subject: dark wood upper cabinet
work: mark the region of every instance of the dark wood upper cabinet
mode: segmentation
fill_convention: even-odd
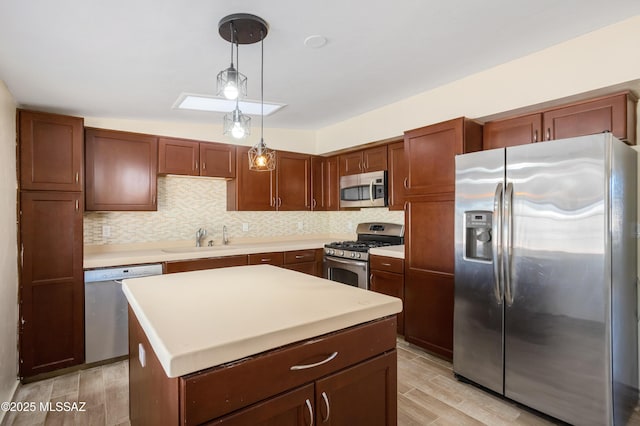
[[[156,189],[158,153],[158,142],[155,136],[125,132],[87,128],[85,134],[86,176],[86,209],[90,211],[150,211],[157,210]]]
[[[386,145],[380,146],[343,154],[339,156],[339,175],[342,176],[376,171],[387,170],[387,150]]]
[[[542,127],[542,114],[532,114],[528,115],[484,123],[483,132],[483,149],[488,150],[488,149],[501,148],[537,142],[541,141],[543,136]]]
[[[311,157],[311,209],[315,211],[322,211],[326,210],[325,203],[325,196],[324,194],[325,190],[324,185],[325,163],[323,157],[313,156],[315,157]]]
[[[158,174],[165,174],[190,175],[198,176],[200,167],[199,154],[199,143],[195,141],[180,139],[160,137],[158,140]]]
[[[309,155],[283,151],[277,151],[277,163],[275,172],[276,180],[276,193],[275,204],[277,210],[286,211],[302,211],[311,209],[311,156]]]
[[[273,172],[263,171],[252,171],[249,169],[248,156],[249,147],[242,147],[237,147],[236,164],[236,179],[227,181],[227,210],[232,211],[263,211],[274,210],[273,199],[275,196],[272,178]]]
[[[200,175],[211,177],[234,178],[236,175],[236,147],[232,145],[217,143],[209,143],[201,142],[199,146],[200,168]]]
[[[407,178],[407,184],[405,190],[405,196],[422,195],[434,193],[440,193],[453,192],[455,184],[455,155],[482,149],[482,125],[473,121],[462,117],[455,119],[405,132],[404,141],[404,150]]]
[[[618,94],[590,100],[543,112],[544,140],[561,139],[605,132],[611,132],[616,137],[632,145],[636,145],[636,108],[637,98],[629,92]]]
[[[20,195],[20,240],[22,259],[20,270],[20,364],[20,377],[28,377],[79,364],[84,361],[84,313],[82,192],[24,191]]]
[[[83,118],[23,110],[18,110],[18,114],[20,185],[20,190],[82,191],[83,185]]]
[[[338,162],[338,156],[331,157],[312,157],[311,161],[312,179],[312,210],[317,211],[330,211],[339,209],[339,185]]]
[[[404,141],[392,143],[387,146],[388,152],[388,200],[389,210],[404,210],[404,194],[407,177],[406,170],[406,161],[404,155]]]

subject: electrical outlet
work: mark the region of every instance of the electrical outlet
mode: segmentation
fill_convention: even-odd
[[[350,221],[348,221],[347,224],[347,229],[350,231],[354,230],[353,229],[353,223]]]
[[[102,228],[102,236],[103,238],[107,238],[111,236],[111,230],[109,225],[103,225]]]
[[[247,223],[242,223],[242,231],[244,232],[248,232],[249,230],[249,224]]]
[[[301,221],[300,220],[297,224],[298,231],[299,230],[303,230],[304,226],[304,223]]]
[[[144,348],[142,344],[140,343],[139,342],[138,355],[139,361],[142,368],[143,366],[143,369],[146,365],[146,353]]]

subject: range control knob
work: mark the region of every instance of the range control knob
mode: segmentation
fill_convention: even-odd
[[[336,252],[332,249],[329,249],[328,252],[329,255],[332,255]]]
[[[341,256],[344,256],[344,251],[340,251],[338,254]]]
[[[357,253],[356,257],[359,258],[361,258],[361,256],[362,258],[361,253]]]
[[[356,257],[356,253],[351,253],[351,257],[354,258]]]

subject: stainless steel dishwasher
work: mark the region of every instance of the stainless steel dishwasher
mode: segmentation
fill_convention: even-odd
[[[85,291],[85,363],[91,363],[111,359],[128,354],[128,326],[127,303],[126,298],[122,290],[122,279],[133,278],[162,274],[162,264],[151,264],[149,265],[125,266],[84,271]]]

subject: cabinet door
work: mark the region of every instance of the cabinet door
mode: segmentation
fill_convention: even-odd
[[[166,274],[182,272],[229,267],[236,266],[243,266],[248,264],[247,257],[246,255],[237,255],[233,256],[227,256],[211,258],[194,259],[175,261],[170,261],[165,263],[163,272]]]
[[[635,97],[629,94],[623,93],[617,95],[601,98],[556,109],[545,112],[543,116],[543,121],[545,132],[545,140],[560,139],[599,133],[607,131],[630,144],[635,146],[635,108],[636,102]]]
[[[311,209],[314,211],[325,211],[326,209],[325,202],[324,185],[325,179],[324,180],[325,171],[325,159],[322,157],[312,157],[311,160]]]
[[[199,143],[196,141],[160,137],[158,141],[158,174],[165,174],[190,175],[199,176]]]
[[[341,371],[316,382],[315,404],[316,408],[316,425],[346,425],[388,426],[397,424],[397,381],[396,350],[390,352]]]
[[[252,171],[249,169],[248,156],[248,151],[251,147],[237,147],[236,166],[237,178],[227,182],[227,210],[232,211],[266,211],[275,209],[274,199],[275,195],[273,189],[272,172],[262,171]]]
[[[387,149],[386,145],[368,149],[363,151],[363,167],[365,172],[382,171],[387,169]]]
[[[406,180],[407,179],[406,172],[404,152],[404,141],[393,143],[388,145],[388,179],[389,201],[389,210],[404,210],[404,195]]]
[[[267,253],[248,254],[248,264],[250,265],[267,264],[277,266],[282,266],[284,263],[284,256],[283,252],[271,252]]]
[[[200,160],[201,166],[200,175],[203,176],[228,178],[232,178],[236,177],[236,147],[232,145],[216,143],[210,143],[200,142]]]
[[[488,150],[488,149],[501,148],[529,143],[542,141],[542,115],[539,113],[529,115],[485,123],[483,130],[483,149]]]
[[[370,290],[402,299],[404,305],[404,273],[395,273],[372,269],[370,276]],[[404,312],[400,312],[397,316],[398,320],[397,325],[397,334],[404,335]]]
[[[324,200],[325,210],[330,211],[335,211],[339,210],[339,180],[338,157],[336,156],[325,158],[324,165]]]
[[[314,423],[313,413],[314,387],[313,383],[269,399],[253,405],[228,416],[206,423],[208,425],[241,426],[251,425],[260,426],[306,426]]]
[[[405,132],[404,141],[405,158],[407,170],[407,187],[405,191],[405,197],[419,195],[454,192],[455,182],[455,155],[476,151],[482,149],[482,125],[462,117],[456,119]]]
[[[342,176],[355,174],[362,173],[364,169],[363,164],[363,155],[362,151],[355,152],[344,154],[339,156],[339,175]]]
[[[20,238],[22,254],[22,266],[20,270],[20,313],[21,317],[20,334],[20,376],[26,377],[82,363],[84,359],[84,312],[83,263],[82,194],[78,192],[49,192],[22,192],[20,196]]]
[[[20,178],[20,189],[29,190],[83,191],[83,167],[83,118],[29,111],[18,110],[19,124]]]
[[[92,211],[150,211],[157,210],[156,197],[157,165],[157,140],[156,136],[89,128],[86,132],[86,209]]]
[[[311,206],[311,169],[310,165],[311,157],[308,155],[289,152],[277,151],[276,179],[277,193],[276,199],[277,209],[283,211],[301,211],[310,210]]]

